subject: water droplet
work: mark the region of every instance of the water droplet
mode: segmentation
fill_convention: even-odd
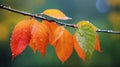
[[[16,55],[12,53],[12,56]]]

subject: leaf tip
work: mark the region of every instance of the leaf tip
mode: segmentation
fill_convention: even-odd
[[[16,55],[12,53],[12,61],[14,61],[14,58],[15,60]]]
[[[99,38],[97,34],[96,37],[96,41],[95,46],[95,50],[99,52],[102,52],[100,46]]]
[[[71,17],[67,17],[67,15],[64,20],[71,20],[72,18]]]
[[[64,64],[64,61],[62,61],[62,64]]]

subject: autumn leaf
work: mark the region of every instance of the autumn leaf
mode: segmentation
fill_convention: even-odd
[[[31,39],[29,45],[31,49],[32,49],[34,53],[36,53],[37,47],[37,46],[33,41],[33,39]]]
[[[45,24],[48,29],[49,37],[49,42],[52,46],[53,36],[53,35],[55,31],[58,27],[58,25],[54,22],[50,22],[46,20],[43,20],[42,23]]]
[[[49,32],[53,34],[56,29],[57,29],[58,25],[57,26],[56,22],[50,22],[46,20],[42,20],[42,23],[46,25],[46,26],[49,30]]]
[[[98,35],[97,33],[96,38],[95,49],[96,51],[101,52],[100,44],[98,36]]]
[[[68,17],[61,11],[57,9],[48,9],[44,11],[42,12],[44,13],[40,13],[48,16],[49,16],[53,18],[59,19],[62,20],[69,20],[73,18]]]
[[[64,27],[63,26],[59,26],[54,32],[51,39],[52,39],[51,45],[56,46],[55,42],[63,35],[64,31]]]
[[[96,32],[98,28],[96,27],[88,21],[80,21],[80,23],[76,24],[80,26],[87,24],[88,24],[93,27],[94,31]],[[102,52],[101,51],[99,40],[97,32],[96,34],[96,41],[95,48],[98,52]]]
[[[31,36],[32,40],[31,38],[31,43],[30,44],[34,52],[35,51],[36,51],[37,48],[38,50],[42,55],[43,56],[44,56],[46,52],[46,48],[48,44],[49,40],[48,35],[48,28],[47,28],[45,24],[44,26],[44,23],[35,22],[32,27]]]
[[[68,30],[64,29],[64,33],[63,34],[56,42],[56,48],[55,46],[56,50],[56,53],[58,57],[62,62],[63,63],[69,58],[72,53],[73,49],[73,40],[72,36]]]
[[[78,25],[79,27],[83,25],[87,24],[93,28],[95,32],[96,32],[98,28],[88,21],[80,21],[77,23],[77,27]]]
[[[88,25],[92,26],[92,27],[96,33],[97,30],[99,28],[96,27],[88,21],[79,21],[81,22],[76,25],[81,26],[86,24],[90,24]],[[99,40],[97,32],[96,34],[96,38],[95,49],[96,50],[99,52],[101,52],[101,50]]]
[[[95,43],[96,37],[96,33],[92,25],[85,21],[81,21],[80,23],[79,21],[77,25],[78,27],[75,33],[76,35],[76,39],[79,45],[79,47],[81,47],[85,54],[85,59],[87,60],[91,59],[92,55],[94,51]]]
[[[31,33],[30,29],[32,28],[30,28],[33,23],[35,20],[34,19],[30,19],[28,20],[23,20],[18,23],[15,27],[12,33],[11,42],[10,40],[10,45],[12,53],[12,59],[13,59],[24,51],[28,44],[29,44],[31,36],[30,31]]]
[[[85,54],[81,47],[80,48],[79,44],[76,39],[76,34],[74,34],[73,38],[74,44],[74,48],[80,58],[84,61],[85,59]]]

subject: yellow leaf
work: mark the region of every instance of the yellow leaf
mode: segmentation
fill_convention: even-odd
[[[88,21],[79,21],[77,25],[78,27],[79,25],[79,27],[83,25],[88,24],[93,27],[94,31],[95,31],[99,28],[96,27]]]
[[[40,13],[48,16],[49,16],[53,18],[55,18],[61,20],[69,20],[73,18],[68,17],[61,11],[57,9],[48,9],[44,11],[42,12],[44,13]]]

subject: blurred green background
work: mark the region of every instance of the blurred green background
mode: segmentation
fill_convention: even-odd
[[[23,53],[16,57],[14,61],[11,61],[11,60],[10,39],[12,31],[15,25],[20,21],[26,18],[30,18],[29,17],[11,12],[4,10],[0,9],[0,67],[34,67],[32,66],[39,67],[51,67],[49,66],[58,67],[100,67],[116,67],[120,66],[120,34],[114,34],[102,33],[98,33],[99,35],[101,45],[102,53],[99,53],[95,51],[92,58],[89,62],[83,62],[77,55],[75,51],[73,51],[73,53],[69,59],[63,64],[60,61],[57,57],[55,53],[55,49],[51,46],[49,45],[47,48],[47,52],[45,57],[42,57],[38,51],[35,55],[33,52],[30,48],[31,47],[27,47],[27,48]],[[59,9],[64,12],[67,16],[72,17],[73,19],[68,21],[64,21],[62,22],[71,23],[76,23],[79,21],[83,20],[87,20],[89,21],[96,26],[101,29],[106,29],[119,30],[120,32],[120,0],[0,0],[0,4],[6,5],[18,10],[26,11],[34,14],[36,13],[40,13],[45,10],[48,9],[54,8],[55,9]],[[73,28],[66,27],[71,33],[75,32]],[[42,20],[37,19],[40,21]]]

